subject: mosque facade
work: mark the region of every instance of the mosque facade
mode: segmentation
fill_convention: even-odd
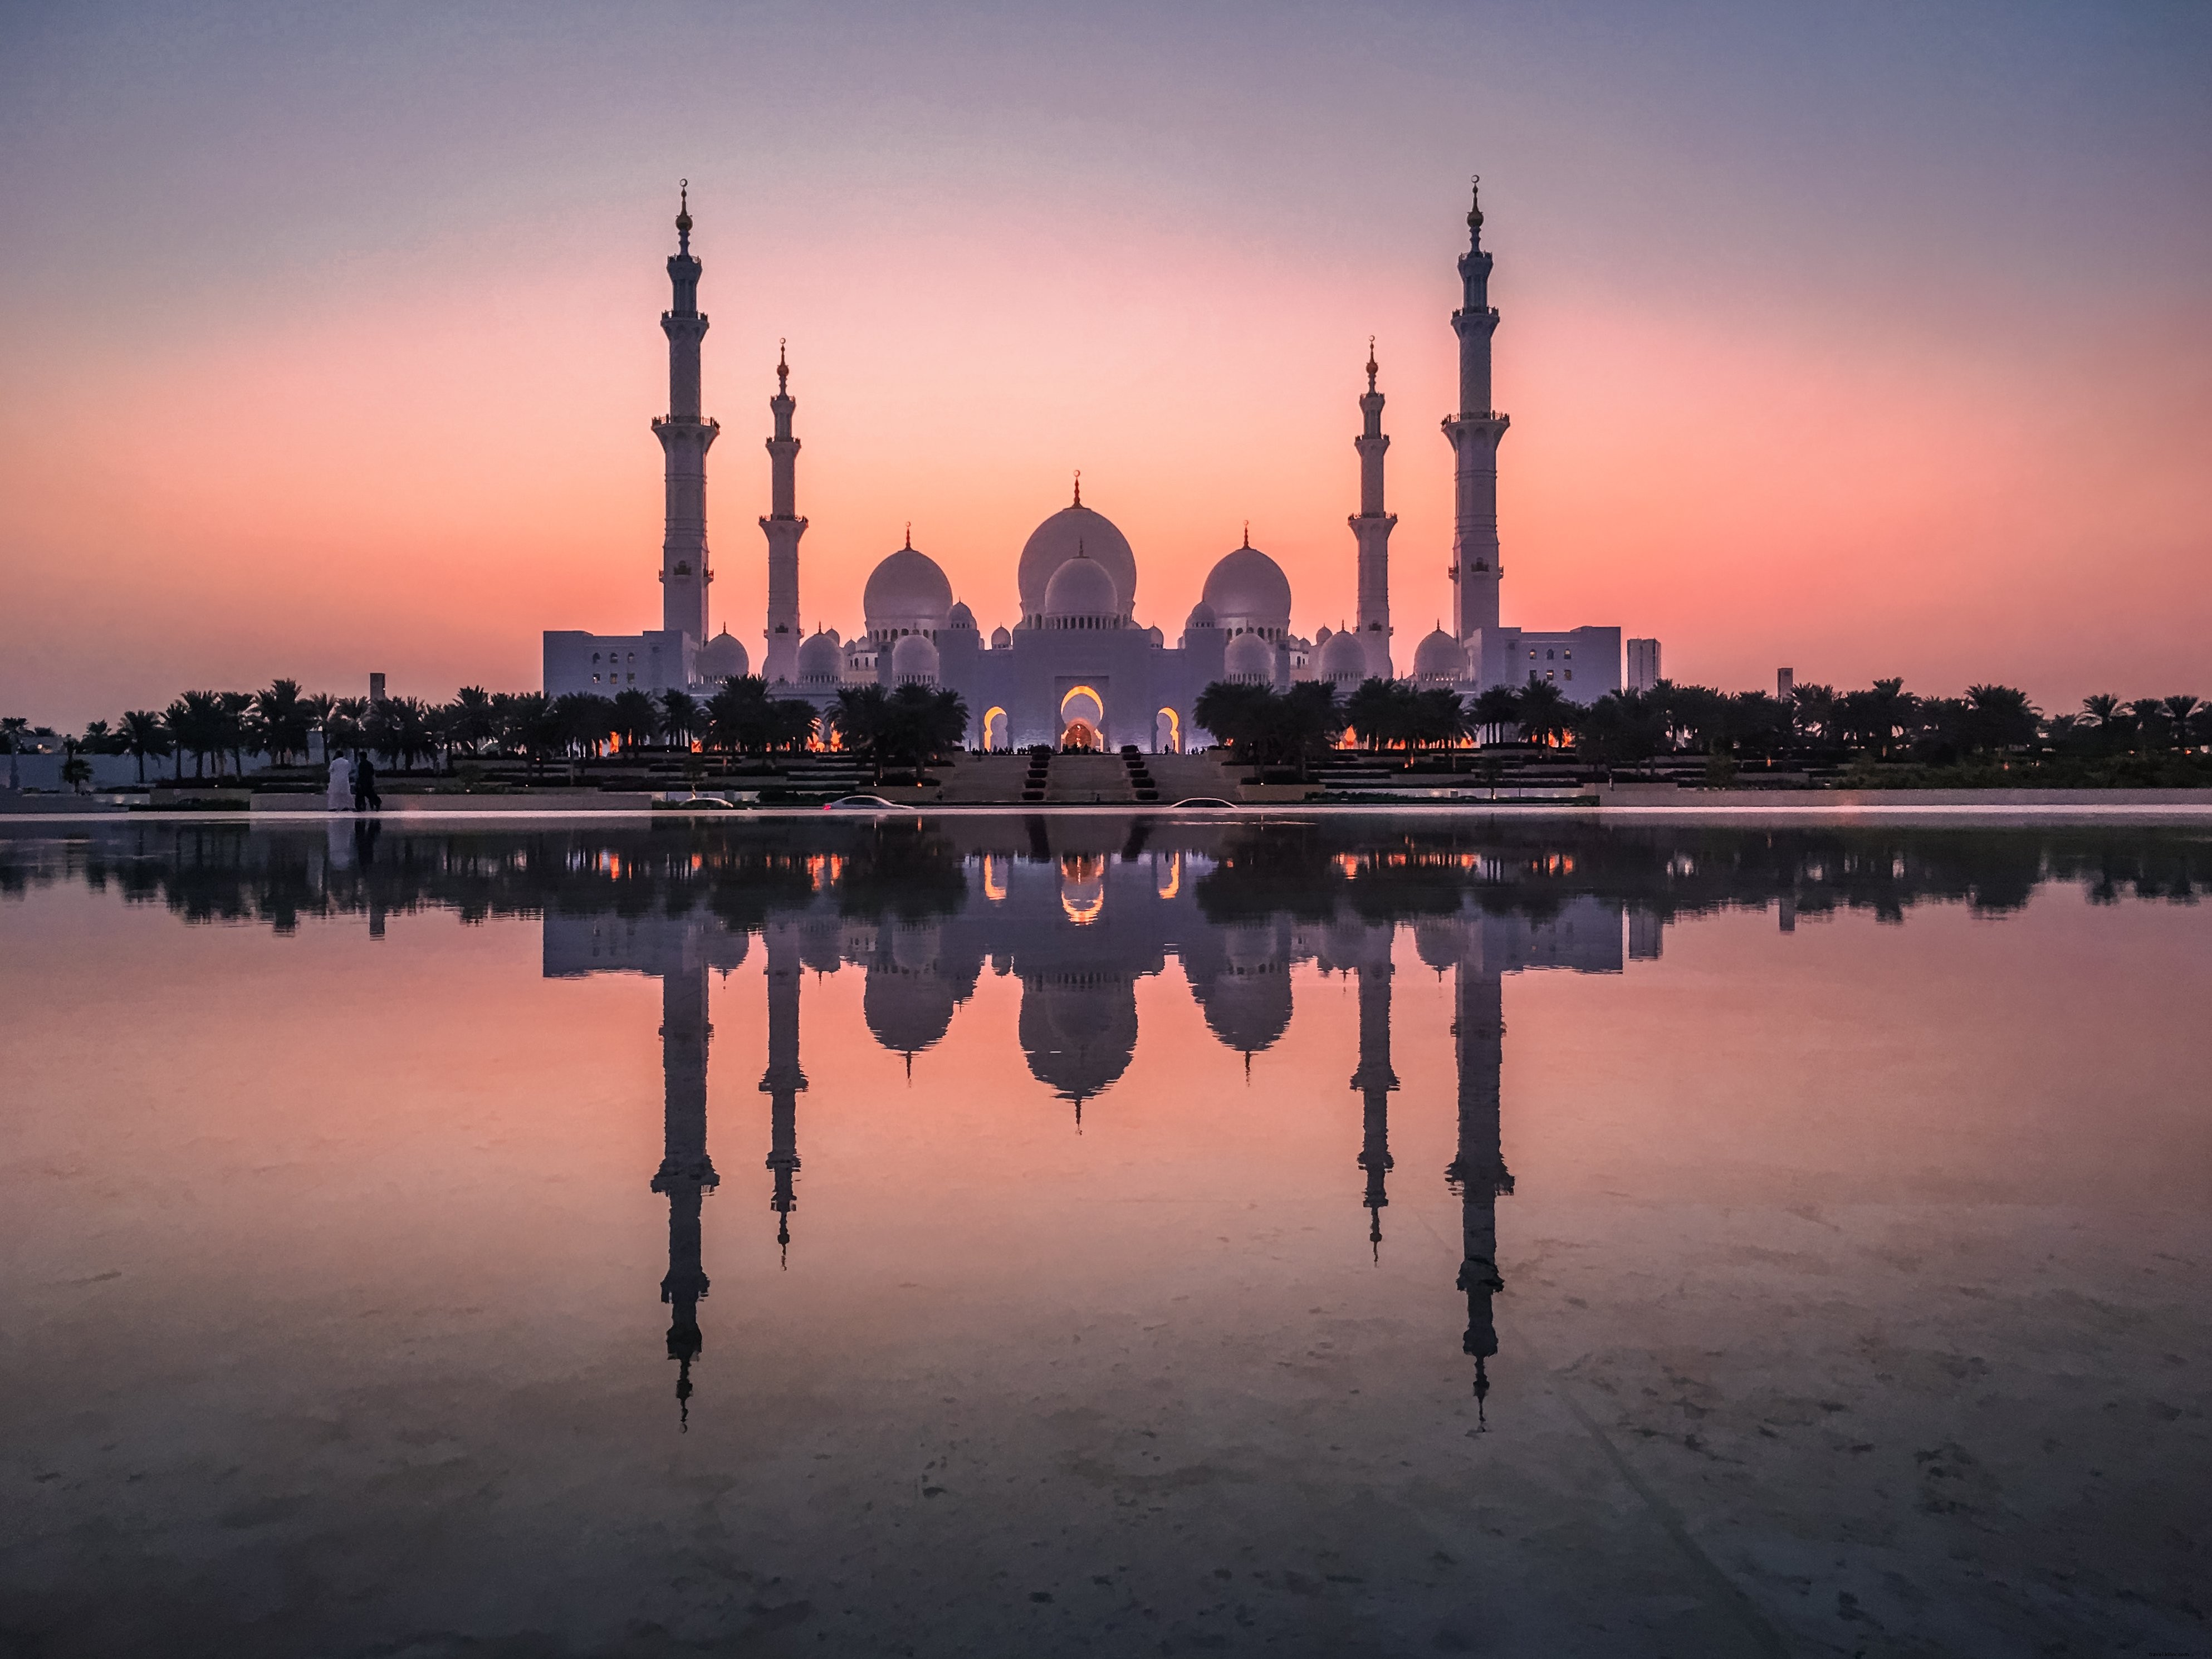
[[[1459,409],[1443,422],[1455,459],[1455,533],[1449,566],[1451,617],[1420,640],[1402,668],[1394,653],[1389,539],[1397,520],[1385,501],[1383,398],[1370,342],[1358,435],[1359,511],[1351,516],[1354,626],[1305,637],[1292,632],[1292,586],[1279,562],[1245,539],[1215,562],[1175,639],[1138,618],[1138,555],[1112,520],[1082,501],[1079,474],[1071,503],[1044,520],[1025,541],[1014,570],[1016,617],[986,635],[937,562],[908,538],[873,568],[860,595],[861,625],[849,634],[800,629],[800,542],[808,523],[797,511],[795,411],[787,359],[780,354],[772,413],[770,512],[758,520],[767,541],[765,648],[758,670],[775,694],[829,708],[848,687],[917,685],[959,692],[969,713],[969,746],[1184,750],[1211,742],[1193,714],[1205,687],[1219,681],[1285,689],[1299,681],[1326,680],[1345,694],[1371,677],[1473,695],[1493,687],[1547,683],[1577,703],[1622,689],[1623,640],[1617,626],[1542,632],[1501,623],[1497,455],[1510,420],[1492,406],[1492,340],[1499,318],[1486,293],[1493,257],[1482,247],[1479,195],[1468,216],[1469,249],[1458,261],[1463,301],[1451,319],[1459,348]],[[705,504],[705,458],[720,425],[702,413],[699,349],[708,319],[696,307],[702,262],[691,252],[687,191],[677,220],[679,249],[668,261],[672,304],[661,319],[670,350],[670,411],[652,422],[664,452],[666,492],[660,628],[623,636],[550,629],[543,637],[546,695],[686,690],[700,695],[753,670],[751,653],[727,626],[708,635],[711,583]],[[1657,663],[1656,641],[1629,641],[1632,661]]]

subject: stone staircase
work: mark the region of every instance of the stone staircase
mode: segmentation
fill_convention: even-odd
[[[1134,805],[1138,802],[1123,758],[1119,754],[1081,754],[1060,753],[1048,757],[1045,799],[1049,804]]]

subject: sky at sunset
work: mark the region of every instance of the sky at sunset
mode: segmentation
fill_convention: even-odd
[[[689,177],[703,283],[714,612],[760,660],[772,366],[787,336],[798,404],[804,619],[853,631],[866,572],[911,526],[987,629],[1014,620],[1013,561],[1030,527],[1066,501],[1071,471],[1138,551],[1137,615],[1172,636],[1243,523],[1291,576],[1301,634],[1351,616],[1359,368],[1371,332],[1383,370],[1398,662],[1447,607],[1453,336],[1468,173],[1481,172],[1497,334],[1505,621],[1659,636],[1669,676],[1738,688],[1899,675],[1928,694],[2004,680],[2056,712],[2090,693],[2212,692],[2212,9],[2201,6],[51,6],[0,0],[0,710],[58,726],[278,675],[356,694],[377,669],[404,695],[538,686],[540,630],[658,625],[665,303],[678,178]]]

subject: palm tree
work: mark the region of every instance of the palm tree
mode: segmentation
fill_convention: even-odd
[[[2162,739],[2166,712],[2163,700],[2156,697],[2146,697],[2132,701],[2128,706],[2136,720],[2136,729],[2142,745],[2146,749],[2156,746]]]
[[[872,780],[879,780],[883,768],[883,750],[890,721],[889,698],[879,684],[841,689],[828,717],[843,748],[849,752],[868,756]],[[739,681],[726,682],[724,689],[708,705],[716,746],[731,746],[724,723],[718,716],[717,708],[726,697],[735,697]]]
[[[708,739],[712,746],[728,752],[757,753],[768,746],[769,726],[769,706],[766,682],[757,675],[727,678],[708,702],[704,712]]]
[[[224,692],[217,694],[220,708],[220,741],[216,744],[219,775],[221,754],[227,751],[233,757],[234,774],[242,779],[244,754],[258,750],[263,741],[258,722],[254,717],[255,695],[243,692]]]
[[[1276,694],[1266,686],[1218,681],[1209,683],[1193,704],[1192,719],[1231,749],[1243,764],[1260,764],[1274,721],[1270,704]]]
[[[480,754],[483,745],[497,736],[499,726],[492,695],[478,685],[460,687],[453,702],[447,706],[447,733],[451,744],[466,746],[472,755]]]
[[[813,705],[802,699],[787,698],[773,701],[769,707],[768,728],[769,746],[781,752],[796,752],[808,748],[815,739],[820,721]]]
[[[625,750],[650,744],[661,729],[659,708],[650,693],[630,687],[617,693],[612,700],[613,729],[620,734]]]
[[[178,776],[181,780],[182,757],[188,752],[193,757],[196,779],[204,779],[204,761],[210,753],[217,757],[220,777],[220,757],[228,746],[228,717],[220,694],[209,690],[187,691],[170,704],[162,715],[179,757]]]
[[[1516,692],[1509,687],[1495,686],[1479,693],[1469,712],[1470,724],[1480,732],[1489,734],[1485,741],[1496,742],[1499,732],[1518,724],[1519,703]]]
[[[285,764],[295,752],[305,752],[311,720],[298,682],[287,678],[276,678],[264,690],[252,694],[253,708],[272,761],[278,765]]]
[[[672,742],[686,748],[702,733],[705,726],[704,714],[696,699],[683,690],[670,688],[660,694],[660,723],[663,730]]]
[[[162,715],[151,710],[126,711],[120,718],[119,732],[125,752],[135,757],[137,763],[137,779],[141,787],[146,784],[146,759],[167,754],[173,745],[163,723]]]
[[[0,717],[0,733],[4,733],[7,740],[9,760],[9,788],[20,791],[20,774],[17,758],[21,739],[28,730],[28,720],[25,717]]]
[[[2190,694],[2170,695],[2162,700],[2171,726],[2176,747],[2188,747],[2192,718],[2200,707],[2200,700]]]
[[[1965,726],[1969,746],[1977,750],[2002,750],[2023,747],[2035,741],[2039,713],[2021,690],[1996,684],[1978,684],[1968,687],[1966,700],[1969,717]]]
[[[82,757],[80,744],[74,739],[64,739],[64,760],[60,770],[60,781],[75,793],[82,793],[83,786],[92,779],[91,764]]]
[[[1463,700],[1449,688],[1437,687],[1418,690],[1413,698],[1407,727],[1409,740],[1420,744],[1446,747],[1455,746],[1471,732]]]
[[[1343,714],[1351,729],[1374,752],[1403,738],[1412,698],[1411,688],[1376,677],[1364,680],[1345,700]]]
[[[1516,719],[1524,736],[1530,741],[1547,744],[1565,736],[1572,727],[1571,706],[1556,684],[1547,682],[1533,681],[1516,691]]]

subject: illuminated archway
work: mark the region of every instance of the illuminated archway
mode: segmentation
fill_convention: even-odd
[[[1006,712],[1003,708],[995,706],[987,710],[982,721],[982,746],[988,750],[1003,750],[1009,746],[1009,724]]]
[[[1087,685],[1077,685],[1064,694],[1060,705],[1061,727],[1060,747],[1099,750],[1104,748],[1104,710],[1103,696],[1095,689]]]
[[[1179,715],[1171,708],[1161,708],[1156,716],[1156,750],[1161,753],[1179,754],[1182,750],[1181,726]]]

